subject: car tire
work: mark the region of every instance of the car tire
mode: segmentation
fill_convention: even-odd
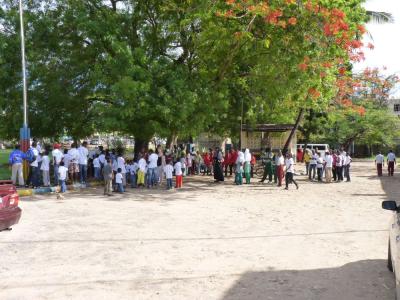
[[[390,240],[388,243],[388,253],[387,266],[389,270],[389,271],[394,272],[392,259],[391,254]]]

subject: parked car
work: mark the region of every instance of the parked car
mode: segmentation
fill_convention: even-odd
[[[16,189],[14,185],[8,181],[2,181],[0,184],[0,231],[10,229],[14,225],[18,223],[20,219],[22,211],[18,206],[19,200],[19,196]]]
[[[320,153],[318,154],[322,157],[325,157],[325,153],[330,149],[328,144],[307,144],[307,149],[311,150],[315,150],[315,152]],[[297,144],[297,151],[299,151],[299,149],[302,153],[304,150],[304,144]]]
[[[396,201],[383,201],[382,204],[382,208],[387,210],[394,211],[390,223],[389,233],[388,248],[388,258],[387,265],[389,270],[394,273],[395,277],[396,289],[396,299],[400,299],[400,206],[397,205]]]

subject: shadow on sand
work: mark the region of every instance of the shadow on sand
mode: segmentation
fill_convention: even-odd
[[[367,300],[395,300],[393,275],[386,270],[386,260],[364,260],[347,264],[341,267],[324,269],[308,270],[292,270],[278,271],[250,272],[243,274],[240,278],[224,295],[220,300],[257,300],[261,299],[282,300],[354,300],[358,299]]]

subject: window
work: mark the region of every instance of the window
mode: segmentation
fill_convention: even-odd
[[[400,104],[394,104],[394,112],[400,112]]]

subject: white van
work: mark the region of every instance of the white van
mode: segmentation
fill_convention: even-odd
[[[330,149],[328,144],[307,144],[307,149],[314,150],[322,157],[325,157],[325,153]],[[301,149],[304,153],[304,144],[297,144],[297,150]]]

